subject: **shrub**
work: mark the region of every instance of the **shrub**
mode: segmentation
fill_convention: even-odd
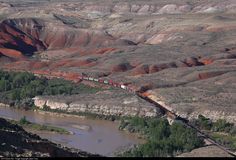
[[[224,119],[221,119],[217,120],[214,124],[213,122],[212,130],[216,132],[230,132],[230,131],[234,125],[233,123],[229,123],[225,120]]]
[[[30,123],[26,118],[25,116],[21,118],[19,122],[22,126],[23,125],[30,124]]]
[[[212,127],[212,121],[208,118],[204,117],[203,115],[199,115],[197,120],[194,121],[194,125],[201,129],[206,130],[210,130]]]
[[[174,123],[171,127],[166,119],[150,118],[146,119],[134,117],[129,119],[123,120],[121,122],[120,128],[126,129],[127,128],[132,129],[136,132],[144,133],[147,138],[147,143],[134,148],[125,152],[124,152],[123,156],[136,157],[151,157],[156,156],[160,157],[167,156],[175,156],[175,154],[184,152],[185,151],[190,151],[195,148],[200,147],[204,145],[203,139],[197,137],[197,133],[192,129],[186,127],[179,123]]]
[[[45,104],[43,106],[43,110],[46,111],[50,111],[52,109],[50,107]]]

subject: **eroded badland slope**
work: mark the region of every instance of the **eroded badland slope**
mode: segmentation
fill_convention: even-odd
[[[0,26],[0,68],[15,70],[25,70],[42,74],[50,74],[58,76],[69,76],[73,80],[73,75],[85,73],[94,77],[104,77],[119,82],[123,82],[137,90],[148,91],[155,99],[171,108],[184,117],[191,118],[201,114],[214,119],[225,118],[229,121],[236,122],[236,40],[236,0],[230,0],[178,0],[138,1],[127,0],[119,1],[103,0],[98,3],[94,1],[16,1],[12,0],[8,1],[3,0],[0,4],[1,21]]]

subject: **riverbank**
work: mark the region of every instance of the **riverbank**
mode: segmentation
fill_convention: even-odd
[[[100,156],[96,154],[92,154],[80,150],[66,147],[62,145],[56,144],[45,139],[43,139],[36,135],[25,131],[24,129],[16,124],[14,124],[9,122],[4,119],[0,118],[0,136],[1,134],[0,143],[0,156],[5,157],[96,157]]]
[[[9,120],[10,123],[18,125],[24,128],[25,129],[30,131],[34,133],[39,131],[46,132],[62,134],[68,134],[66,135],[73,134],[73,132],[70,132],[63,128],[61,128],[53,126],[45,125],[43,123],[43,125],[35,123],[33,123],[27,120],[25,116],[18,121],[13,120]]]
[[[120,90],[107,90],[105,91],[101,91],[94,94],[83,94],[67,95],[45,96],[37,96],[33,98],[34,102],[34,106],[36,106],[41,109],[48,110],[61,111],[71,113],[78,113],[81,115],[97,115],[109,117],[132,117],[136,116],[143,117],[157,117],[161,115],[161,113],[158,108],[142,99],[136,95]]]
[[[148,141],[144,144],[139,145],[124,152],[119,154],[119,156],[126,157],[174,157],[184,152],[188,152],[194,149],[204,146],[204,140],[198,136],[195,130],[187,127],[180,123],[173,123],[171,126],[166,119],[158,118],[160,119],[154,118],[147,118],[145,119],[137,117],[126,119],[122,120],[119,129],[128,131],[132,133],[139,133],[144,136]]]
[[[24,116],[30,121],[34,123],[42,124],[64,128],[68,131],[74,133],[73,135],[69,135],[54,133],[53,134],[42,132],[37,131],[33,132],[39,135],[40,137],[48,139],[51,141],[64,145],[68,147],[78,148],[87,151],[91,153],[95,153],[106,156],[114,156],[114,152],[119,149],[127,146],[131,146],[143,143],[143,140],[132,134],[122,131],[118,130],[119,121],[111,121],[96,119],[88,119],[84,116],[72,115],[42,111],[37,111],[16,109],[12,107],[6,107],[6,104],[5,107],[0,107],[0,116],[6,118],[13,118],[16,120],[18,120]]]
[[[0,70],[0,74],[2,78],[0,86],[0,102],[19,108],[23,108],[30,109],[39,108],[45,110],[61,112],[61,111],[76,114],[88,116],[105,117],[105,119],[109,119],[113,120],[117,117],[125,117],[123,116],[132,117],[136,116],[143,117],[156,117],[161,115],[163,113],[157,107],[147,102],[138,96],[123,90],[119,89],[106,89],[106,90],[92,86],[88,86],[82,83],[76,84],[70,81],[57,78],[49,79],[41,77],[38,77],[33,74],[25,72],[8,72]]]

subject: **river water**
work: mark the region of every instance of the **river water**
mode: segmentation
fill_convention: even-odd
[[[75,134],[69,135],[65,135],[54,133],[36,132],[40,137],[48,139],[51,141],[62,144],[66,146],[80,149],[91,153],[95,153],[107,156],[112,156],[114,151],[128,145],[137,144],[143,142],[135,136],[127,133],[123,131],[118,131],[118,123],[109,121],[101,120],[96,120],[81,118],[74,116],[64,116],[64,117],[56,115],[46,114],[41,114],[37,112],[32,111],[28,111],[5,107],[0,106],[0,117],[17,120],[20,120],[24,116],[31,122],[55,126],[63,128],[74,133]]]

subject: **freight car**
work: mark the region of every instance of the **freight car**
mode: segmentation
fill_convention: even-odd
[[[93,81],[95,79],[91,77],[90,76],[88,80]]]
[[[100,83],[104,83],[104,80],[102,79],[98,79],[99,84]]]
[[[126,86],[122,84],[121,86],[120,84],[120,88],[125,89],[126,91],[127,87],[128,86]]]
[[[113,85],[113,81],[111,80],[108,81],[109,85]]]
[[[113,82],[113,86],[116,87],[120,87],[120,84],[115,82]]]
[[[109,84],[108,80],[104,80],[103,83],[105,84]]]
[[[87,77],[83,77],[84,80],[89,80],[89,78]]]
[[[100,81],[98,79],[94,78],[94,81],[96,82]]]

